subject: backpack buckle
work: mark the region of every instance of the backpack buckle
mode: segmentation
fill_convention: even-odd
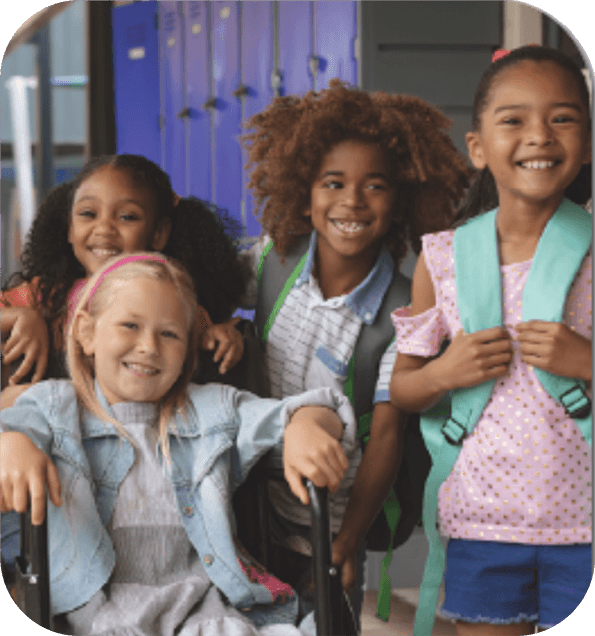
[[[560,396],[560,400],[568,416],[572,418],[585,418],[591,413],[592,407],[591,400],[581,386],[577,384]]]
[[[443,425],[441,430],[447,442],[452,445],[462,445],[463,440],[468,436],[466,428],[452,417],[449,417]]]

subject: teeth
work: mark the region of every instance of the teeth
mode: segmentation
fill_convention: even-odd
[[[349,233],[355,233],[365,228],[367,226],[363,223],[355,222],[348,222],[336,220],[332,220],[333,224],[339,229],[344,232]]]
[[[555,163],[554,161],[529,161],[525,162],[522,162],[521,165],[524,168],[528,169],[537,170],[549,168],[553,167]]]
[[[100,258],[113,256],[119,254],[120,250],[110,249],[93,248],[92,250],[93,254]]]
[[[133,363],[124,363],[125,366],[133,372],[145,375],[154,375],[158,373],[158,369],[156,369]]]

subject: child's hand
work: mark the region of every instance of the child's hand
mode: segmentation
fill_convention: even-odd
[[[9,379],[9,384],[13,385],[18,383],[35,365],[35,371],[32,377],[32,383],[36,383],[42,379],[46,370],[49,350],[49,341],[47,325],[45,321],[37,310],[29,307],[19,307],[17,317],[12,327],[10,335],[2,347],[3,364],[9,365],[24,355],[24,359],[17,370]]]
[[[244,341],[240,332],[235,328],[235,324],[242,318],[236,317],[224,323],[208,326],[204,331],[201,337],[200,346],[203,350],[215,351],[213,358],[214,362],[222,361],[218,371],[223,375],[230,369],[234,367],[242,357],[244,352]]]
[[[332,546],[332,563],[341,567],[341,580],[343,588],[348,592],[356,582],[356,565],[355,552],[347,549],[338,537],[334,542]]]
[[[34,525],[40,525],[45,517],[46,495],[45,487],[47,483],[51,501],[57,506],[61,506],[60,484],[57,469],[51,461],[25,434],[17,432],[1,432],[0,437],[0,512],[7,512],[13,510],[21,513],[26,511],[30,500],[31,504],[31,520]]]
[[[470,334],[466,334],[463,330],[459,330],[443,354],[432,362],[434,379],[444,391],[465,387],[471,387],[501,376],[505,375],[512,357],[512,346],[509,333],[503,327],[494,327]]]
[[[590,383],[592,359],[591,341],[572,330],[566,325],[562,323],[534,320],[516,325],[522,359],[526,364],[534,366],[559,376],[582,379]]]
[[[307,478],[318,487],[328,487],[331,492],[336,492],[348,466],[348,460],[338,440],[341,436],[343,425],[337,414],[329,408],[309,406],[298,409],[293,415],[285,430],[283,458],[285,477],[292,491],[306,506],[309,502],[309,496],[302,479]]]

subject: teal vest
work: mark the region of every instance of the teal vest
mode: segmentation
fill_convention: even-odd
[[[436,528],[436,519],[439,488],[452,470],[465,438],[472,433],[495,386],[494,380],[473,387],[459,389],[448,394],[435,406],[423,413],[421,421],[422,434],[432,459],[432,467],[426,483],[423,514],[424,527],[429,543],[429,551],[421,587],[414,631],[414,636],[431,636],[445,562],[445,553]],[[581,207],[565,199],[545,227],[537,247],[523,293],[522,318],[524,322],[535,319],[556,322],[562,322],[567,293],[591,245],[592,216]],[[454,261],[458,308],[464,332],[471,333],[503,324],[502,309],[501,278],[496,230],[496,210],[492,210],[458,228],[454,235]],[[574,419],[588,443],[592,444],[591,400],[587,397],[583,381],[557,376],[534,367],[538,380],[548,393],[563,406],[568,416]]]
[[[423,484],[429,469],[429,457],[425,449],[416,422],[410,422],[406,428],[403,442],[406,449],[395,485],[385,503],[383,509],[371,526],[366,539],[368,549],[380,551],[389,550],[381,566],[381,579],[377,612],[382,619],[388,620],[390,605],[390,580],[387,573],[393,548],[405,542],[420,519]],[[358,437],[365,443],[369,436],[372,417],[374,392],[382,356],[395,336],[391,313],[394,309],[408,304],[410,299],[410,280],[396,271],[383,299],[373,325],[363,324],[348,369],[348,376],[345,386],[345,393],[351,400],[358,422]],[[270,242],[263,252],[258,269],[258,296],[254,322],[264,342],[267,338],[271,327],[288,294],[301,272],[305,262],[310,241],[310,234],[301,238],[297,245],[288,251],[283,263]]]

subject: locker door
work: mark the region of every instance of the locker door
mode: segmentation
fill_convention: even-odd
[[[182,110],[186,107],[186,94],[183,55],[182,3],[159,0],[159,33],[161,92],[162,135],[161,142],[161,166],[169,175],[175,192],[181,196],[186,196],[188,191],[186,180],[186,164],[185,121]]]
[[[313,78],[310,73],[309,62],[312,51],[313,31],[312,27],[313,19],[314,3],[291,0],[278,2],[279,26],[279,65],[282,75],[282,94],[287,95],[299,94],[303,96],[307,91],[315,88]]]
[[[187,123],[188,131],[186,152],[187,156],[186,176],[188,181],[188,193],[210,202],[212,173],[211,156],[211,114],[208,108],[203,108],[210,96],[210,70],[209,27],[207,2],[201,1],[183,2],[185,10],[185,57],[187,100],[189,110]]]
[[[246,95],[242,99],[242,121],[245,121],[253,115],[265,109],[273,98],[273,90],[271,86],[271,73],[274,67],[273,54],[273,29],[272,2],[246,2],[241,4],[242,12],[242,83],[247,89]],[[251,193],[246,187],[248,180],[248,171],[242,170],[242,216],[245,221],[246,235],[251,236],[259,236],[262,228],[254,215],[254,203]],[[247,158],[247,152],[242,152],[242,166],[246,166]]]
[[[237,137],[240,131],[241,111],[239,100],[232,94],[240,85],[238,3],[233,1],[211,3],[212,25],[213,86],[216,105],[213,110],[214,124],[214,174],[211,198],[216,205],[225,209],[235,218],[241,221],[241,152]]]
[[[160,163],[159,90],[159,59],[157,17],[157,3],[152,1],[114,7],[112,11],[113,35],[114,89],[116,124],[116,152],[121,153],[130,153],[143,155],[158,164]]]
[[[354,85],[357,84],[357,72],[356,61],[353,56],[355,39],[357,34],[357,25],[356,2],[342,0],[336,1],[315,1],[315,54],[318,60],[317,89],[320,90],[327,87],[331,79],[338,78]]]

